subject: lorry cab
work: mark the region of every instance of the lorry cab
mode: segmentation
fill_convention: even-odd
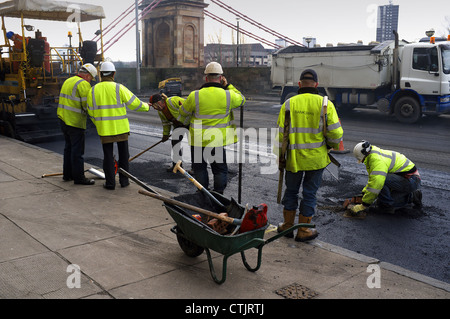
[[[450,44],[440,44],[438,45],[422,43],[417,43],[403,47],[403,54],[401,74],[403,74],[400,81],[402,89],[413,89],[427,95],[444,95],[449,94],[450,66]]]
[[[412,96],[420,103],[423,114],[440,113],[445,113],[445,109],[449,110],[450,104],[450,41],[436,43],[425,43],[421,42],[405,45],[402,49],[400,56],[401,60],[400,73],[400,89],[404,92],[410,92]]]

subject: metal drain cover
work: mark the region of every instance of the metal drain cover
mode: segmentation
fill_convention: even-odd
[[[287,299],[311,299],[317,296],[319,294],[314,291],[308,288],[297,283],[293,283],[293,284],[287,286],[279,289],[275,291],[275,293]]]

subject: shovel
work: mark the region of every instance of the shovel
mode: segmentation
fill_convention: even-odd
[[[244,220],[234,218],[219,214],[213,212],[208,210],[204,209],[173,199],[160,195],[156,194],[143,190],[139,190],[139,193],[168,203],[174,205],[188,209],[198,213],[204,214],[215,218],[222,221],[235,225],[241,225]]]
[[[220,210],[227,213],[228,215],[233,217],[242,216],[242,210],[238,203],[233,199],[232,199],[230,204],[226,206],[224,205],[217,199],[205,188],[193,177],[181,167],[182,160],[179,160],[174,167],[173,172],[175,173],[180,172],[188,179],[203,193],[209,198],[218,206]]]
[[[289,142],[289,138],[290,118],[290,111],[286,111],[285,113],[285,117],[284,128],[282,145],[280,154],[280,158],[284,160],[286,160],[286,154]],[[282,193],[283,181],[284,173],[285,169],[284,166],[280,165],[279,170],[279,179],[277,197],[277,203],[280,204],[281,202]]]

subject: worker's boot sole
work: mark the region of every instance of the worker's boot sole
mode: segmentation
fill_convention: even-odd
[[[295,239],[295,241],[300,242],[304,242],[312,240],[318,237],[318,232],[316,232],[310,236],[302,237],[297,236]]]

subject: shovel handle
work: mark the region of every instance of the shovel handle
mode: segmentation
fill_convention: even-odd
[[[285,111],[285,117],[283,135],[282,147],[281,148],[280,157],[284,160],[286,160],[286,154],[289,142],[289,138],[290,118],[290,111]],[[277,203],[280,204],[281,202],[282,192],[283,182],[284,172],[284,168],[280,167],[279,180],[277,198]]]
[[[277,203],[280,204],[281,202],[282,192],[283,180],[284,174],[284,170],[280,170],[279,175],[278,191],[277,196]]]
[[[181,165],[182,161],[180,159],[176,164],[173,169],[173,173],[177,173],[178,171],[180,172],[188,178],[198,189],[202,191],[204,188],[201,184],[181,167]]]
[[[241,223],[241,220],[236,219],[226,216],[221,215],[186,203],[182,202],[169,198],[143,190],[139,190],[139,193],[165,202],[174,205],[182,207],[190,210],[210,216],[231,224],[238,225]]]
[[[64,174],[62,173],[54,173],[50,174],[43,174],[41,177],[41,178],[55,176],[60,176]]]
[[[159,141],[146,149],[138,154],[129,159],[129,162],[133,161],[135,159],[143,154],[153,148],[161,143],[165,142],[162,140]],[[170,134],[169,137],[171,136]]]
[[[179,171],[195,185],[199,190],[203,192],[221,208],[226,210],[225,206],[218,200],[205,188],[193,177],[181,167],[182,160],[179,160],[174,167],[173,172],[176,173]]]

